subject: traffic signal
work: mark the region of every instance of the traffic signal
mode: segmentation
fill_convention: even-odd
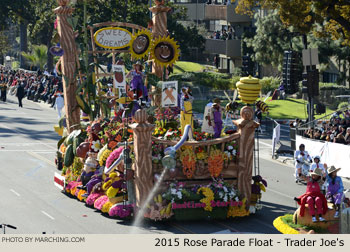
[[[300,79],[301,81],[301,61],[299,53],[295,51],[285,51],[284,54],[283,64],[282,81],[285,87],[287,95],[288,94],[292,94],[298,91],[298,83]]]
[[[314,68],[312,69],[307,69],[307,72],[305,72],[302,74],[303,78],[302,83],[303,87],[302,88],[302,93],[306,93],[310,97],[318,96],[319,94],[319,73],[318,69]]]
[[[326,112],[326,106],[323,104],[316,104],[316,114],[320,114],[318,115],[322,114],[325,114]]]
[[[312,95],[314,96],[318,96],[319,94],[319,70],[317,69],[313,69],[312,72]]]

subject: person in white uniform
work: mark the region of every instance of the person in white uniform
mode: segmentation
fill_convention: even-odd
[[[309,172],[312,172],[317,168],[321,169],[323,174],[325,175],[323,176],[326,176],[326,172],[327,166],[326,164],[322,164],[320,161],[320,156],[318,155],[316,155],[313,160],[314,160],[314,163],[312,163],[310,168]]]
[[[325,181],[327,176],[327,164],[322,164],[320,161],[321,159],[319,155],[317,155],[313,158],[314,162],[314,163],[311,164],[309,171],[310,173],[314,171],[315,169],[319,169],[321,170],[323,175],[322,177],[323,181]],[[325,184],[327,183],[323,183],[321,187],[321,191],[324,193],[325,193],[327,185]]]
[[[58,117],[60,120],[61,116],[61,111],[63,107],[64,109],[64,100],[61,94],[62,93],[57,93],[57,95],[55,103],[54,108],[57,109]]]
[[[204,132],[211,134],[214,134],[214,128],[211,124],[210,126],[209,123],[210,115],[209,115],[211,108],[213,104],[211,101],[205,106],[205,108],[203,120],[201,131]]]
[[[302,174],[307,175],[307,174],[309,171],[310,163],[312,163],[312,159],[307,151],[305,151],[305,145],[300,143],[299,150],[296,150],[294,154],[295,164],[295,181],[297,184],[300,180],[301,182],[301,176]]]

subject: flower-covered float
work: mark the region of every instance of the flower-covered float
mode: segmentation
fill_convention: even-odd
[[[252,192],[254,133],[259,124],[253,120],[254,110],[247,105],[240,110],[241,119],[235,120],[236,131],[223,133],[222,114],[224,110],[219,99],[215,99],[204,120],[211,130],[205,133],[197,129],[193,116],[192,107],[193,96],[189,87],[181,86],[181,92],[177,83],[163,81],[161,95],[155,93],[152,99],[156,106],[156,112],[147,113],[148,93],[146,81],[142,83],[144,78],[142,59],[149,51],[154,75],[163,80],[167,79],[170,67],[179,58],[179,48],[173,39],[169,37],[166,29],[167,13],[171,8],[164,5],[164,1],[156,1],[156,5],[149,9],[154,15],[151,23],[152,34],[139,25],[117,22],[98,23],[88,27],[91,33],[95,68],[93,77],[88,70],[86,81],[83,76],[79,76],[81,85],[75,91],[67,89],[75,87],[75,81],[64,85],[65,96],[71,98],[66,105],[67,129],[63,131],[63,138],[58,142],[57,165],[62,174],[54,180],[63,188],[63,192],[112,217],[121,218],[130,218],[142,213],[141,217],[157,220],[173,218],[178,220],[187,219],[218,218],[222,219],[248,215],[258,209],[261,192]],[[114,73],[114,83],[122,88],[117,92],[112,88],[104,96],[96,86],[100,86],[98,79],[106,74],[99,74],[97,54],[112,53]],[[74,43],[74,36],[64,36],[63,30],[70,30],[69,34],[74,34],[68,22],[63,22],[67,17],[67,6],[62,3],[55,13],[61,14],[58,20],[60,26],[59,33],[63,48]],[[126,85],[122,62],[115,62],[116,54],[128,49],[136,61],[127,76],[132,76],[132,80]],[[244,90],[253,88],[254,93],[260,86],[255,79],[248,78],[240,88],[240,97],[248,103],[254,103],[255,98]],[[115,34],[123,34],[122,46],[111,47],[110,43],[104,44],[103,35],[112,30],[118,30]],[[79,107],[90,116],[91,122],[79,126],[76,121]],[[102,116],[108,118],[106,106],[111,104],[114,108],[116,116],[109,119],[95,119],[100,107]],[[78,58],[75,51],[66,50],[61,58],[62,62]],[[67,81],[75,79],[76,74],[66,64],[62,64],[63,72],[69,74]],[[108,93],[122,94],[113,101],[108,99]],[[91,97],[96,98],[91,103]]]
[[[213,138],[212,134],[203,133],[198,129],[194,129],[188,140],[183,142],[174,155],[174,166],[169,168],[164,160],[167,156],[169,147],[178,145],[180,140],[184,139],[175,110],[168,108],[166,114],[170,115],[166,119],[156,110],[154,117],[158,119],[154,125],[147,122],[149,116],[144,109],[137,110],[131,123],[116,117],[109,119],[98,119],[85,125],[81,130],[76,130],[61,139],[58,144],[57,166],[61,171],[65,179],[64,192],[110,216],[118,218],[129,218],[134,216],[140,208],[144,206],[145,200],[156,183],[160,185],[146,206],[143,217],[155,220],[171,219],[182,220],[211,218],[212,219],[223,219],[248,215],[255,212],[261,208],[260,204],[261,192],[265,190],[266,182],[259,176],[252,177],[252,151],[256,124],[252,119],[252,108],[245,106],[241,111],[242,119],[235,121],[239,131],[232,134],[224,134],[219,138]]]

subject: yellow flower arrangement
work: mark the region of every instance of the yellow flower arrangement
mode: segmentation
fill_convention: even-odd
[[[206,150],[200,147],[199,146],[196,150],[196,159],[199,160],[206,160],[208,157],[208,155],[206,151],[204,151]]]
[[[206,207],[205,205],[204,210],[208,211],[212,211],[212,208],[211,203],[214,199],[214,194],[212,190],[210,188],[206,187],[202,187],[197,190],[197,193],[198,195],[201,191],[205,197],[199,201],[206,204]]]
[[[102,185],[102,189],[105,191],[110,187],[113,182],[112,180],[109,180]]]
[[[101,211],[104,213],[108,213],[109,211],[113,205],[114,204],[109,201],[107,202],[102,206]]]
[[[232,217],[239,217],[248,216],[249,214],[249,210],[246,210],[245,204],[247,199],[245,197],[242,201],[242,206],[229,206],[229,208],[227,214],[227,218]]]
[[[280,216],[273,221],[273,225],[277,230],[283,234],[299,234],[299,232],[282,221],[282,216]]]
[[[106,149],[102,154],[99,160],[100,167],[101,165],[102,167],[105,163],[107,159],[111,153],[112,151],[108,149]]]
[[[75,196],[75,193],[77,189],[77,187],[75,187],[70,190],[71,195]]]
[[[87,192],[84,190],[80,190],[77,197],[80,201],[85,201],[86,197],[83,197],[81,196]]]
[[[110,187],[109,187],[106,193],[106,194],[108,197],[109,198],[113,198],[118,194],[119,190],[119,188],[113,188],[112,186]]]
[[[117,173],[116,172],[112,172],[111,174],[110,172],[109,178],[113,179],[117,178],[116,181],[117,181],[121,178],[119,178]]]
[[[156,127],[153,133],[154,136],[161,135],[159,136],[163,136],[167,131],[165,128],[161,127]]]

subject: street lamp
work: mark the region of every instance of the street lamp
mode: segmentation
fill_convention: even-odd
[[[3,228],[3,234],[5,234],[5,229],[6,227],[14,229],[16,229],[18,228],[9,224],[0,224],[0,228]]]
[[[196,26],[198,30],[198,0],[196,2]]]

